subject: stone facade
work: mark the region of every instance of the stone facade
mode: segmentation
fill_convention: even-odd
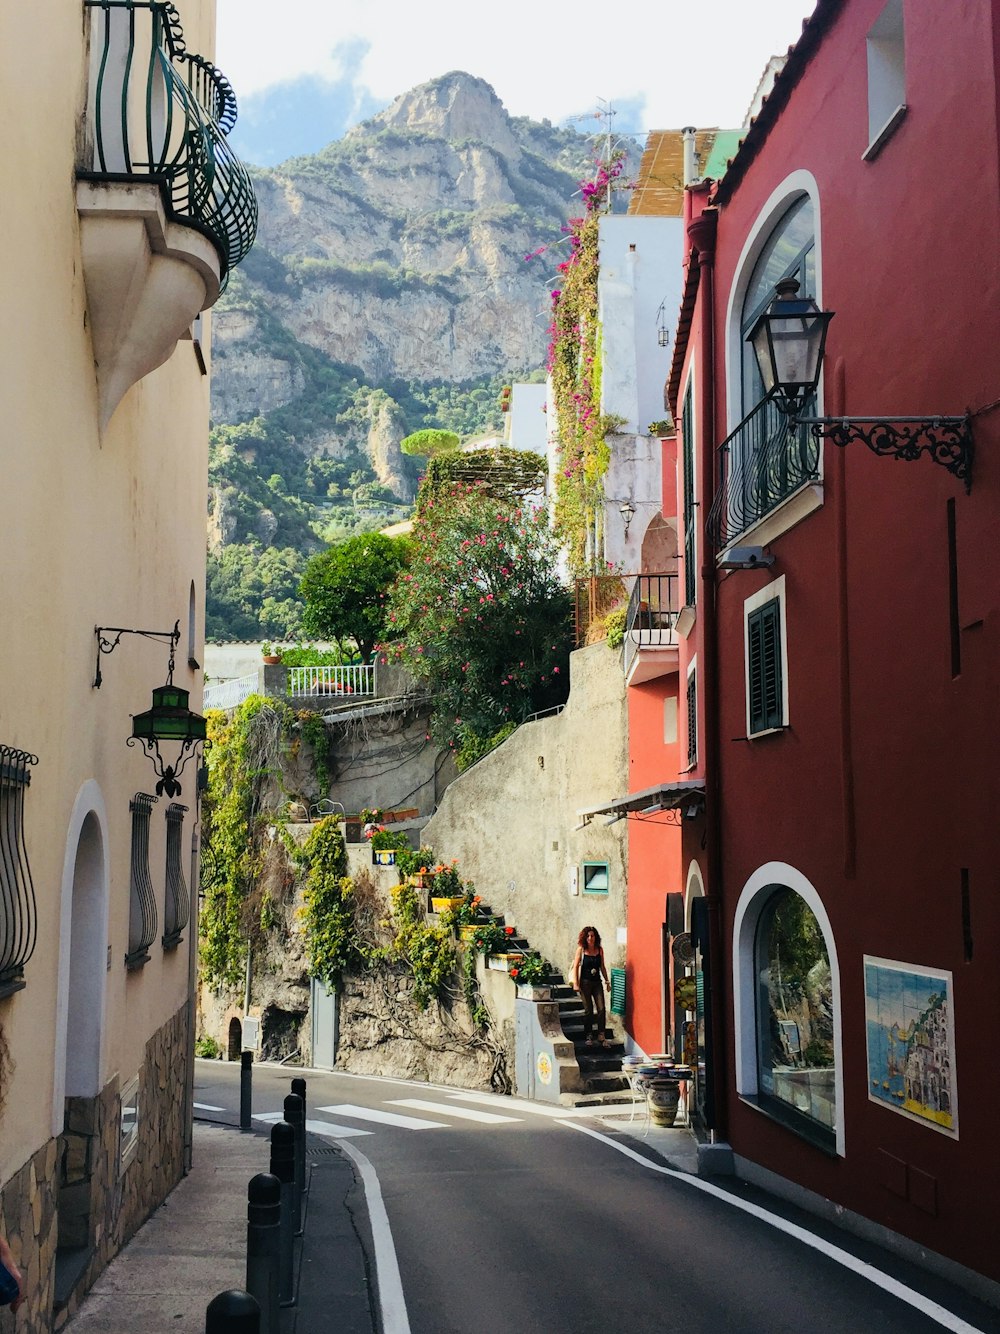
[[[94,1099],[67,1098],[64,1134],[49,1140],[7,1182],[0,1193],[0,1220],[26,1282],[27,1299],[16,1317],[0,1310],[0,1334],[46,1334],[62,1328],[98,1275],[172,1189],[183,1173],[185,1130],[183,1070],[186,1064],[186,1008],[182,1008],[148,1040],[139,1076],[137,1148],[128,1166],[120,1172],[120,1082],[117,1074]],[[56,1251],[60,1242],[63,1248],[82,1251],[78,1276],[54,1313]]]

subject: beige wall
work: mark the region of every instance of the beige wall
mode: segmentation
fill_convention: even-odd
[[[580,928],[593,923],[602,934],[608,967],[624,962],[624,946],[617,941],[617,929],[625,927],[626,821],[609,825],[600,817],[581,830],[577,810],[619,797],[628,790],[625,690],[619,656],[600,642],[570,655],[571,693],[564,712],[520,727],[503,745],[451,783],[422,837],[445,862],[457,857],[461,874],[471,880],[496,913],[503,913],[542,954],[567,975]],[[610,892],[602,896],[582,893],[582,864],[585,860],[609,863]],[[578,895],[569,891],[574,867],[581,879]]]
[[[38,755],[25,805],[25,840],[37,901],[38,944],[25,970],[26,988],[0,1003],[0,1021],[15,1068],[0,1121],[0,1183],[4,1183],[62,1126],[67,1012],[81,1017],[70,996],[71,895],[79,832],[92,812],[94,900],[78,920],[92,955],[74,982],[101,1042],[92,1062],[76,1047],[70,1059],[91,1068],[95,1094],[117,1075],[123,1084],[140,1070],[149,1038],[183,1005],[187,994],[188,944],[166,955],[161,946],[166,798],[152,809],[150,864],[160,920],[149,963],[138,973],[126,974],[129,896],[130,796],[154,788],[153,768],[137,748],[126,748],[133,713],[149,708],[151,689],[166,679],[167,646],[128,636],[102,663],[104,688],[94,690],[95,624],[165,630],[180,619],[182,636],[174,680],[192,692],[191,708],[200,709],[201,677],[187,666],[189,590],[197,589],[195,652],[200,659],[203,623],[208,386],[190,341],[181,341],[167,362],[128,391],[103,434],[98,429],[96,385],[75,193],[75,149],[85,97],[83,3],[47,0],[35,5],[3,5],[0,14],[0,165],[6,185],[0,219],[0,364],[3,368],[0,513],[5,569],[0,595],[0,742]],[[180,0],[188,48],[211,56],[215,0]],[[190,875],[190,835],[195,823],[195,771],[183,780],[185,873]]]

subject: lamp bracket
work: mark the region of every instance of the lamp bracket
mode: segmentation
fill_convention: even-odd
[[[178,620],[171,631],[159,631],[114,627],[95,627],[95,634],[97,641],[97,650],[93,686],[99,689],[102,684],[102,675],[100,666],[101,654],[110,655],[118,646],[123,635],[134,635],[170,645],[167,684],[171,684],[175,662],[175,652],[181,637]]]
[[[164,795],[172,799],[181,793],[181,786],[178,780],[195,752],[199,741],[191,739],[184,740],[181,744],[176,764],[172,765],[165,764],[155,739],[130,736],[126,740],[126,745],[130,747],[139,744],[152,763],[158,779],[155,790],[157,796]]]
[[[925,452],[936,462],[964,482],[967,493],[971,490],[974,447],[970,418],[968,414],[962,416],[911,417],[897,416],[886,418],[862,417],[798,417],[798,424],[809,426],[815,439],[828,439],[841,448],[858,439],[878,456],[891,456],[904,461],[913,461]]]

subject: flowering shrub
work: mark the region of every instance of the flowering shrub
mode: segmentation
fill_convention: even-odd
[[[598,527],[602,510],[602,481],[611,458],[606,436],[623,422],[601,413],[601,347],[598,321],[599,219],[612,188],[624,165],[622,156],[599,166],[594,180],[582,183],[581,192],[586,208],[585,215],[566,224],[570,242],[570,257],[557,266],[562,285],[550,295],[552,303],[548,367],[554,393],[559,442],[559,464],[556,476],[555,527],[567,549],[571,569],[576,577],[586,574],[599,554]]]
[[[505,951],[507,943],[507,937],[503,926],[494,919],[482,924],[477,930],[473,938],[474,949],[485,955],[501,953]]]
[[[457,869],[457,862],[453,860],[450,865],[438,864],[431,868],[434,872],[433,893],[435,897],[458,897],[464,893],[463,885]]]
[[[414,851],[408,848],[399,851],[396,858],[396,869],[402,881],[414,874],[431,872],[437,861],[436,856],[432,848],[422,846]]]
[[[493,737],[504,725],[563,702],[568,691],[568,658],[570,643],[570,601],[557,576],[558,547],[543,511],[526,503],[518,506],[492,493],[487,482],[455,483],[436,492],[421,491],[411,546],[411,561],[392,589],[386,618],[395,637],[382,647],[383,660],[399,662],[428,687],[435,701],[431,729],[437,740],[456,749],[476,750],[473,740]]]

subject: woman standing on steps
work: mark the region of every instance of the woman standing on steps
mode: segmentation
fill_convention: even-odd
[[[607,1046],[606,1033],[606,1011],[602,977],[610,986],[599,932],[592,926],[585,926],[580,932],[572,970],[573,987],[580,995],[585,1006],[584,1025],[584,1037],[587,1046],[594,1046],[594,1040],[591,1036],[592,1019],[596,1010],[596,1042],[602,1046]]]

